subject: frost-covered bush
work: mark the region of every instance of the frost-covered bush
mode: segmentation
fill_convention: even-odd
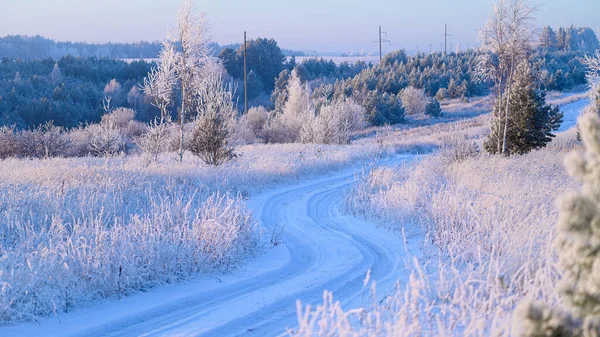
[[[402,90],[400,94],[401,99],[406,112],[409,115],[423,115],[426,111],[426,107],[428,103],[428,99],[423,89],[419,89],[411,86]]]
[[[600,118],[594,114],[586,114],[579,121],[581,136],[586,148],[585,156],[575,152],[565,159],[565,165],[569,174],[583,185],[580,191],[566,194],[557,201],[560,213],[557,225],[557,236],[555,242],[562,274],[558,287],[567,305],[566,308],[552,308],[543,304],[529,301],[523,302],[515,312],[514,319],[515,323],[514,336],[541,336],[540,331],[544,331],[545,336],[600,336],[600,173]]]
[[[102,123],[89,125],[86,129],[89,135],[90,140],[89,147],[90,152],[95,156],[104,157],[112,156],[124,152],[127,144],[127,139],[120,129],[115,126],[111,120]]]
[[[229,136],[228,123],[223,117],[213,113],[205,113],[199,117],[191,137],[189,141],[188,148],[192,153],[200,158],[205,164],[217,166],[235,157],[233,149],[229,143]]]
[[[63,129],[54,125],[52,122],[48,122],[32,130],[25,130],[18,133],[17,139],[19,143],[20,155],[25,157],[36,158],[48,158],[52,157],[63,156],[68,146],[68,138]]]
[[[440,148],[439,155],[445,162],[450,163],[462,161],[476,156],[479,152],[479,148],[474,140],[470,140],[466,134],[457,130],[457,132],[444,138],[444,141]]]
[[[311,141],[315,143],[326,144],[348,144],[350,141],[350,136],[352,132],[362,129],[365,125],[365,109],[350,99],[336,100],[329,104],[323,106],[319,112],[318,116],[314,120],[313,133]]]
[[[128,143],[133,135],[140,135],[144,132],[142,127],[139,122],[133,121],[135,113],[132,109],[119,108],[104,115],[100,123],[89,125],[86,129],[89,135],[90,142],[89,147],[90,152],[95,156],[113,156],[117,154],[125,152]]]
[[[17,156],[20,152],[16,132],[14,126],[0,126],[0,159],[5,159],[9,157]]]
[[[65,151],[65,157],[82,157],[90,155],[90,134],[85,127],[80,126],[76,128],[69,130],[67,135],[69,143],[68,147]]]
[[[139,136],[134,138],[135,142],[145,155],[149,156],[154,162],[158,161],[158,158],[161,153],[165,152],[169,149],[171,137],[171,131],[172,125],[169,119],[161,121],[156,119],[151,122],[144,133]]]
[[[241,116],[238,120],[235,126],[234,133],[232,137],[235,142],[243,144],[253,144],[259,142],[265,142],[265,128],[268,126],[269,114],[264,107],[260,106],[261,107],[254,107],[249,109],[247,113]]]

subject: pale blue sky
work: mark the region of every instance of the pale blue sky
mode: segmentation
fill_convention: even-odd
[[[464,48],[467,43],[472,46],[476,39],[476,30],[484,24],[491,4],[488,0],[289,0],[196,0],[198,9],[206,11],[213,25],[212,32],[214,39],[221,44],[239,42],[245,29],[250,37],[274,37],[283,48],[344,52],[365,50],[375,51],[373,42],[377,37],[377,28],[381,23],[393,44],[385,49],[400,49],[415,50],[418,44],[421,51],[428,50],[430,42],[435,50],[439,50],[444,23],[448,23],[454,37],[450,40],[455,47],[458,43]],[[111,41],[120,42],[162,39],[173,23],[180,0],[0,0],[0,36],[11,34],[41,35],[60,40],[99,42]],[[564,25],[589,26],[595,29],[600,29],[600,0],[545,0],[538,14],[537,25]]]

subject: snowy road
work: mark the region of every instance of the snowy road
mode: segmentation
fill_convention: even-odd
[[[273,233],[283,233],[279,238],[280,244],[246,263],[231,275],[215,278],[204,277],[184,284],[159,287],[146,293],[135,294],[119,301],[105,301],[94,306],[43,320],[40,324],[26,324],[0,329],[0,336],[241,336],[272,336],[284,333],[286,327],[294,327],[297,321],[295,300],[300,299],[305,304],[321,304],[324,290],[332,291],[337,299],[347,308],[360,306],[366,294],[363,283],[367,271],[371,271],[371,280],[376,280],[381,294],[399,279],[404,277],[405,245],[401,237],[352,217],[341,215],[337,209],[344,192],[354,179],[354,170],[349,170],[328,177],[279,189],[253,197],[248,203],[254,215],[262,224],[265,240],[270,241]],[[408,239],[411,250],[416,249],[419,239]],[[410,160],[413,156],[402,156],[394,161]]]
[[[563,122],[559,128],[558,132],[562,132],[567,131],[572,128],[576,126],[577,122],[577,118],[581,115],[584,109],[589,103],[589,99],[581,99],[583,100],[578,100],[572,103],[566,104],[559,107],[564,114],[563,118]]]

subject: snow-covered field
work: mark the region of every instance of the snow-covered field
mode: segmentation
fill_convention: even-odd
[[[576,189],[578,184],[566,174],[562,164],[564,156],[573,151],[582,151],[583,145],[575,139],[574,121],[588,101],[581,100],[563,106],[565,117],[564,131],[548,147],[525,155],[506,158],[462,151],[462,155],[448,155],[447,151],[460,151],[468,147],[463,145],[481,140],[462,129],[460,140],[463,144],[393,168],[382,166],[365,171],[357,184],[347,195],[345,201],[347,211],[377,222],[393,231],[419,227],[427,239],[421,243],[421,258],[405,268],[410,275],[409,282],[395,291],[383,302],[374,303],[357,314],[328,300],[307,314],[315,323],[303,323],[296,336],[410,336],[421,335],[444,336],[505,336],[510,334],[513,307],[526,296],[556,304],[558,299],[555,286],[559,276],[552,244],[558,213],[554,206],[556,197],[566,191]]]
[[[189,336],[276,335],[301,323],[297,335],[310,336],[319,324],[348,333],[346,319],[365,328],[349,335],[371,335],[376,324],[367,319],[387,318],[387,332],[449,329],[463,329],[476,332],[498,328],[503,322],[489,322],[489,318],[506,319],[515,300],[525,291],[547,289],[542,283],[554,281],[548,240],[555,215],[551,207],[554,196],[569,183],[560,166],[563,154],[574,146],[567,133],[547,149],[531,153],[517,167],[506,158],[477,157],[454,163],[436,163],[438,157],[416,158],[414,153],[432,151],[459,132],[476,139],[486,132],[487,115],[463,121],[401,130],[381,129],[375,136],[359,139],[349,146],[285,145],[255,145],[240,148],[241,157],[217,170],[206,167],[191,159],[179,166],[172,157],[163,157],[158,165],[146,166],[141,158],[97,159],[6,160],[0,163],[2,198],[2,258],[0,262],[0,321],[36,320],[0,328],[1,336]],[[364,308],[348,315],[335,305],[308,311],[307,321],[296,315],[296,300],[313,305],[323,302],[323,291],[328,289],[344,308]],[[566,122],[584,106],[577,101],[567,107]],[[536,211],[527,223],[515,221],[533,206]],[[524,235],[512,237],[505,234],[517,225]],[[424,328],[420,323],[426,318],[442,320]],[[416,169],[381,168],[403,166],[417,160]],[[531,190],[545,190],[540,200],[531,197]],[[547,169],[539,173],[534,166],[542,161]],[[495,210],[490,217],[480,217],[489,209]],[[424,256],[435,263],[422,265]],[[259,226],[247,217],[250,210]],[[397,291],[388,292],[400,280]],[[373,280],[377,285],[375,295],[371,287]],[[525,268],[514,271],[525,260]],[[360,184],[352,190],[356,177]],[[228,241],[218,236],[226,232]]]

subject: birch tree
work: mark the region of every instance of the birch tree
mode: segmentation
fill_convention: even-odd
[[[145,94],[152,99],[151,104],[159,109],[161,115],[154,119],[149,125],[148,131],[141,136],[135,139],[136,143],[145,154],[149,154],[155,162],[158,161],[158,157],[167,147],[170,139],[171,119],[170,109],[174,103],[174,88],[177,83],[175,68],[176,63],[175,54],[175,50],[170,46],[165,45],[159,56],[159,61],[157,66],[153,68],[145,79],[142,88]]]
[[[184,144],[184,126],[187,118],[191,115],[196,93],[195,85],[202,82],[197,79],[201,74],[201,70],[205,62],[210,59],[210,48],[209,25],[205,13],[200,13],[195,10],[193,6],[192,0],[184,0],[182,5],[177,15],[177,25],[174,31],[170,34],[164,42],[164,48],[168,51],[168,55],[164,55],[171,63],[168,68],[163,69],[169,73],[168,78],[173,78],[173,80],[171,88],[178,88],[181,93],[181,104],[178,108],[179,122],[179,162],[183,162]]]
[[[477,77],[493,81],[498,95],[496,105],[500,106],[503,98],[506,102],[504,111],[497,109],[498,113],[492,118],[492,123],[503,124],[503,132],[498,134],[495,140],[500,153],[505,154],[507,145],[506,133],[508,129],[510,105],[511,87],[515,70],[518,64],[531,57],[534,34],[533,17],[538,8],[529,4],[528,0],[499,0],[494,6],[487,23],[479,34],[483,49],[491,53],[481,57],[477,64]],[[502,133],[502,138],[498,137]]]

